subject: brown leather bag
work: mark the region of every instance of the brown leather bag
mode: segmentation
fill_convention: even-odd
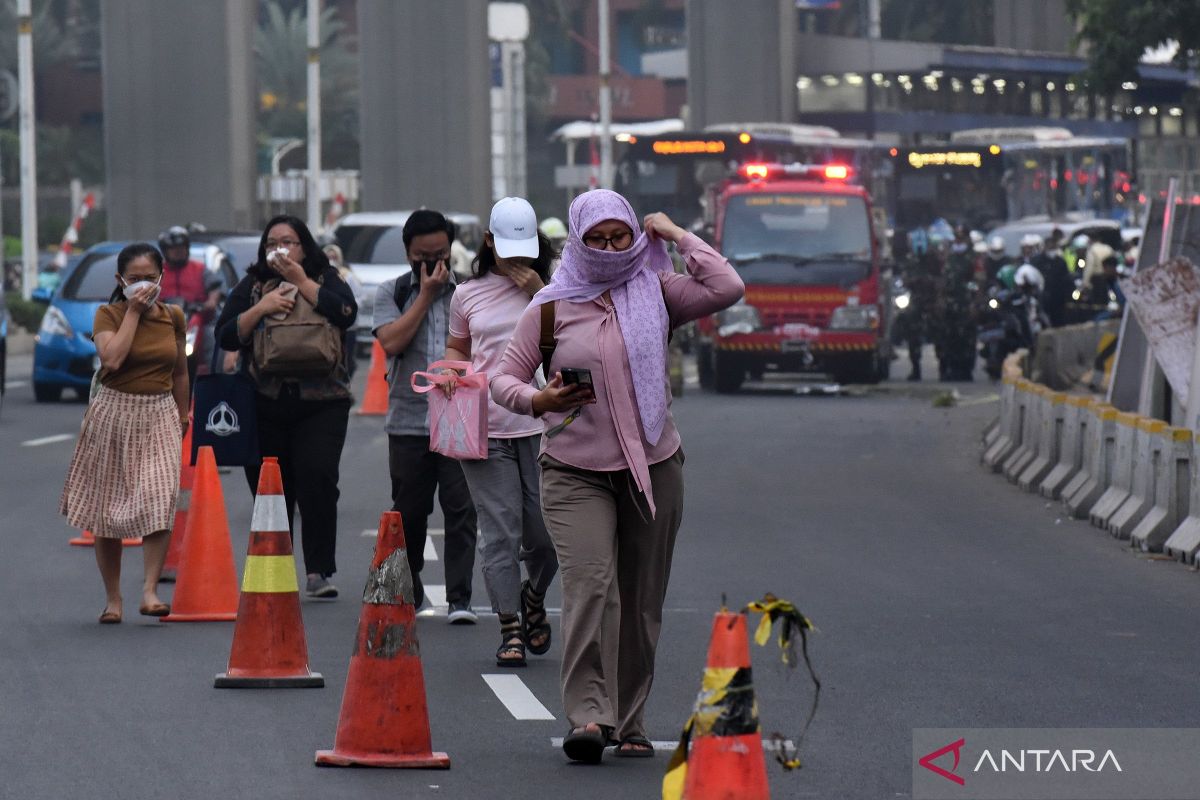
[[[262,325],[255,330],[253,336],[253,354],[255,367],[260,374],[282,378],[308,378],[329,375],[336,368],[342,355],[342,333],[301,294],[297,293],[294,308],[282,319],[277,319],[272,315],[264,318]],[[261,285],[260,296],[275,289],[281,281],[272,280]]]

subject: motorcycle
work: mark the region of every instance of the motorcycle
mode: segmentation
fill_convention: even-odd
[[[1028,293],[1019,290],[994,287],[988,293],[989,297],[980,321],[979,333],[977,338],[987,374],[996,381],[1001,378],[1005,358],[1022,347],[1032,351],[1038,334],[1047,323],[1036,294]]]

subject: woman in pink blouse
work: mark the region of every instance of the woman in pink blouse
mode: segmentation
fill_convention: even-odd
[[[660,212],[646,216],[644,233],[626,198],[610,190],[593,190],[576,198],[569,211],[569,234],[558,271],[521,317],[491,385],[493,399],[513,412],[540,416],[545,427],[541,450],[543,512],[559,558],[563,587],[563,702],[571,728],[562,747],[570,759],[599,764],[606,744],[615,739],[617,756],[650,757],[654,753],[644,727],[644,706],[650,689],[673,548],[683,509],[683,453],[671,413],[666,351],[670,329],[728,307],[743,296],[744,285],[728,262],[696,236],[685,231]],[[551,381],[540,391],[529,383],[542,358],[543,304],[554,303]],[[675,243],[689,274],[674,274],[665,243]],[[563,383],[563,373],[573,376],[590,370],[591,383]]]
[[[559,566],[540,508],[538,453],[541,423],[531,416],[515,413],[490,401],[488,411],[488,456],[485,460],[460,462],[478,513],[483,575],[493,609],[499,617],[501,642],[495,657],[499,667],[525,667],[526,649],[539,656],[549,650],[552,636],[544,605],[544,596]],[[554,252],[547,237],[539,234],[534,209],[523,198],[505,197],[494,205],[484,241],[472,265],[473,278],[456,289],[451,304],[446,359],[472,362],[475,372],[491,374],[497,367],[520,316],[548,279]],[[521,562],[530,578],[521,582]]]

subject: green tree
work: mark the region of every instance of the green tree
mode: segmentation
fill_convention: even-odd
[[[1087,77],[1091,85],[1107,95],[1116,92],[1124,81],[1136,80],[1139,61],[1147,48],[1154,48],[1172,41],[1178,42],[1179,48],[1174,62],[1183,69],[1195,68],[1200,57],[1200,2],[1191,0],[1067,0],[1068,12],[1078,25],[1077,41],[1087,47],[1088,57]]]
[[[259,103],[259,129],[264,137],[306,137],[307,59],[307,36],[305,12],[301,3],[267,0],[255,40],[260,92]],[[335,9],[326,7],[321,14],[321,47],[322,163],[325,168],[356,168],[358,164],[358,109],[359,87],[356,56],[349,47],[349,37]]]

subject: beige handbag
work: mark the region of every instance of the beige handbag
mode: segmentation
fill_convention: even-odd
[[[253,334],[253,355],[256,368],[261,374],[282,378],[308,378],[329,375],[336,368],[342,355],[342,333],[301,294],[297,293],[293,309],[283,319],[276,319],[274,314],[265,318]],[[272,291],[281,281],[273,280],[262,285],[261,294]]]

